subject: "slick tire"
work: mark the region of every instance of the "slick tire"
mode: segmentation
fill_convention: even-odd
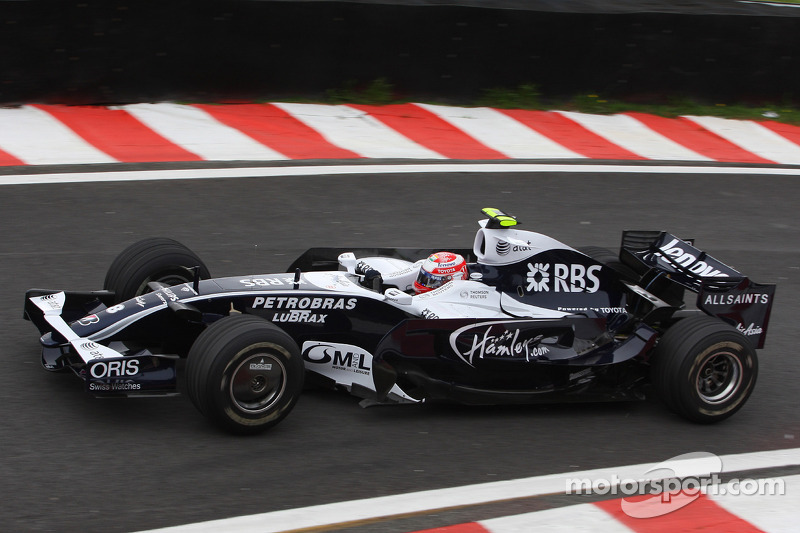
[[[264,319],[250,315],[232,315],[214,322],[199,335],[189,352],[186,364],[186,384],[188,395],[198,410],[220,428],[234,434],[257,434],[273,426],[287,416],[297,402],[303,388],[304,366],[299,348],[289,335]]]
[[[715,317],[697,316],[681,320],[669,328],[656,346],[652,359],[651,378],[655,390],[670,409],[689,420],[700,423],[711,423],[720,421],[731,416],[743,406],[754,389],[758,372],[758,361],[755,351],[744,335]]]
[[[122,302],[148,292],[147,284],[153,280],[170,286],[193,281],[194,277],[192,268],[199,267],[200,279],[210,279],[209,270],[200,258],[183,244],[168,238],[149,238],[132,244],[117,256],[109,268],[104,283],[104,289],[115,292],[115,303]]]

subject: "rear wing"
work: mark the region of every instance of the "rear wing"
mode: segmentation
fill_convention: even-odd
[[[692,241],[680,239],[666,232],[640,231],[624,231],[620,255],[621,261],[642,275],[642,285],[663,285],[666,279],[671,286],[676,284],[698,294],[696,307],[706,313],[719,318],[730,324],[751,340],[756,349],[764,346],[776,288],[775,284],[758,284],[731,267],[695,247]]]
[[[738,284],[744,277],[741,273],[693,246],[693,241],[679,239],[671,234],[663,232],[624,231],[623,235],[620,259],[638,272],[653,269],[669,274],[672,280],[695,292],[699,291],[704,282],[713,282],[724,284]]]

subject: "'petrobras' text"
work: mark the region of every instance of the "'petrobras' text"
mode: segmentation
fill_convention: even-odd
[[[304,297],[256,297],[251,306],[252,308],[275,309],[312,309],[328,310],[345,309],[350,310],[355,309],[357,302],[356,298],[305,297]]]

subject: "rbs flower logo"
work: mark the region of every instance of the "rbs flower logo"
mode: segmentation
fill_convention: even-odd
[[[535,265],[528,263],[529,272],[528,272],[526,281],[528,282],[527,291],[542,292],[549,290],[548,286],[550,277],[548,270],[550,266],[549,264],[536,263]]]

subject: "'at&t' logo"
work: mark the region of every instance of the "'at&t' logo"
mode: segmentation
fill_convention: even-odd
[[[525,252],[529,252],[533,249],[528,246],[514,245],[513,247],[510,242],[504,241],[499,241],[496,246],[496,253],[500,256],[505,256],[510,253]]]
[[[527,263],[528,271],[526,277],[527,285],[525,289],[529,292],[579,292],[594,293],[600,288],[600,281],[596,274],[601,270],[602,266],[598,265],[585,266],[580,264],[574,264],[570,265],[562,264],[538,263],[533,264]]]

